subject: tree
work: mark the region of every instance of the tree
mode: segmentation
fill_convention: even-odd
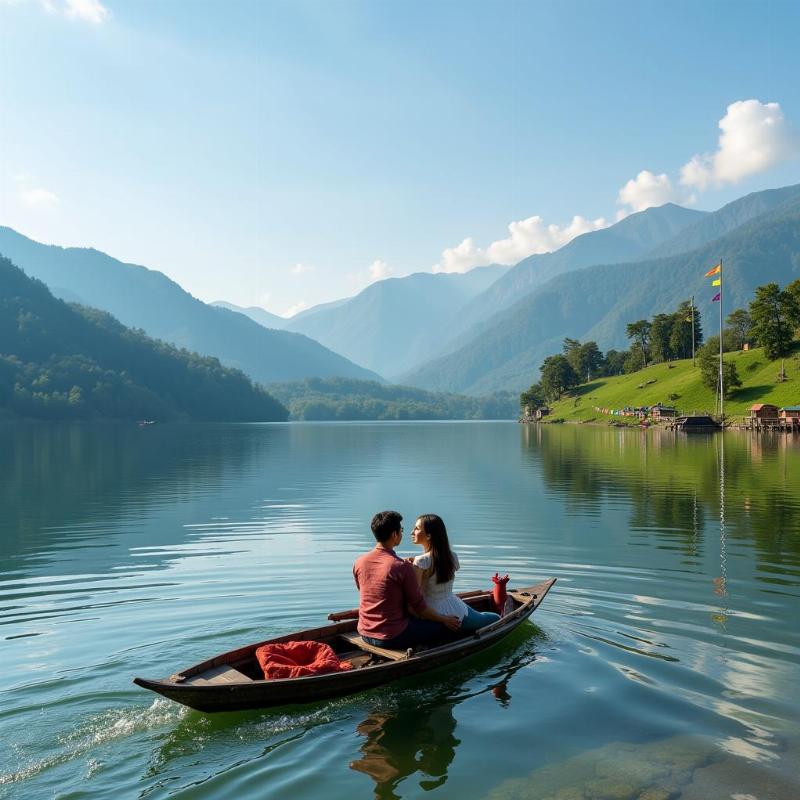
[[[692,320],[694,315],[694,346],[696,350],[702,341],[702,335],[701,316],[698,308],[694,307],[694,314],[692,314],[692,305],[690,301],[684,301],[679,306],[677,311],[672,315],[673,323],[670,340],[670,348],[675,358],[689,358],[692,354]]]
[[[565,337],[563,349],[566,358],[578,377],[578,383],[590,380],[592,375],[599,374],[604,362],[603,355],[596,342],[592,341],[582,344],[577,340]]]
[[[800,279],[796,279],[787,285],[784,290],[793,300],[796,310],[792,321],[795,327],[796,328],[800,328]]]
[[[611,376],[623,374],[625,362],[629,355],[629,351],[618,351],[613,349],[606,352],[605,357],[604,374]]]
[[[674,323],[673,315],[663,314],[655,315],[651,324],[650,335],[650,347],[652,360],[656,362],[662,362],[670,360],[673,356],[670,342]]]
[[[642,369],[646,366],[644,354],[640,345],[637,341],[627,353],[623,365],[623,370],[626,375]]]
[[[547,357],[541,367],[541,387],[547,399],[560,399],[564,392],[580,383],[578,377],[566,357],[561,354]]]
[[[581,369],[579,374],[582,380],[585,375],[587,380],[591,380],[591,376],[600,374],[604,363],[604,357],[595,341],[590,341],[585,343],[580,347],[579,354],[579,358]]]
[[[707,343],[698,351],[698,363],[701,373],[701,380],[707,388],[716,391],[718,383],[719,371],[719,337],[715,337],[709,339]],[[742,385],[735,363],[723,360],[723,374],[724,398],[728,399],[736,388]]]
[[[533,409],[545,405],[546,400],[544,391],[540,383],[536,383],[531,385],[528,390],[524,391],[520,394],[520,406],[523,408],[527,406],[531,407]]]
[[[629,339],[635,340],[640,347],[644,363],[643,366],[647,366],[650,340],[651,323],[644,319],[632,323],[628,323],[626,327],[626,334]]]
[[[581,342],[578,340],[567,337],[563,340],[563,353],[577,375],[581,378],[585,373],[581,367]]]
[[[733,339],[736,349],[742,349],[745,343],[749,341],[751,335],[752,321],[750,314],[746,309],[739,308],[730,313],[726,319],[726,323]]]
[[[800,315],[800,309],[792,292],[781,291],[777,283],[770,283],[756,288],[756,295],[750,306],[750,314],[752,321],[752,331],[758,341],[763,346],[768,359],[774,360],[788,354],[791,350],[792,336],[796,321]]]

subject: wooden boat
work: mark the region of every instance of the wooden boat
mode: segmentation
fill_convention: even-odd
[[[207,712],[255,709],[281,705],[312,702],[362,691],[458,661],[499,642],[533,613],[556,581],[550,579],[536,585],[508,591],[507,612],[496,622],[473,633],[436,646],[398,651],[369,645],[356,633],[357,609],[328,615],[333,624],[289,634],[246,646],[214,657],[160,680],[134,678],[135,684],[196,710]],[[325,642],[333,648],[339,658],[351,662],[353,669],[341,672],[288,679],[265,680],[255,656],[256,649],[265,644],[299,640]],[[491,592],[479,590],[458,594],[464,601],[477,610],[492,610]]]

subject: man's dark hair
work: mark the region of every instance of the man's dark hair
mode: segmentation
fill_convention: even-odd
[[[396,511],[387,510],[377,513],[373,518],[371,524],[371,528],[376,540],[381,543],[386,542],[393,534],[399,530],[401,526],[402,516]]]

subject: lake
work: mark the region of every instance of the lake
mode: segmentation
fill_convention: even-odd
[[[522,426],[511,423],[402,423],[231,425],[48,425],[0,424],[0,736],[0,798],[458,798],[494,800],[569,798],[788,800],[800,796],[800,445],[797,437],[733,432],[709,436],[582,426]],[[494,572],[510,573],[512,587],[554,576],[559,580],[533,619],[502,644],[457,666],[348,698],[301,707],[209,716],[188,710],[132,686],[133,675],[160,677],[225,649],[323,623],[328,612],[357,604],[350,568],[355,557],[372,546],[369,518],[384,507],[401,511],[407,532],[420,512],[443,516],[462,564],[457,589],[487,588]],[[415,553],[407,535],[400,554]]]

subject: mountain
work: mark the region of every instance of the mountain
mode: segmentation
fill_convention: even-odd
[[[329,310],[348,303],[353,297],[345,297],[337,300],[319,304],[307,309],[301,310],[290,318],[293,323],[303,318],[314,314],[324,309]]]
[[[210,306],[223,308],[246,316],[265,328],[274,329],[284,329],[287,319],[271,313],[258,306],[242,307],[223,301],[215,301],[210,304]]]
[[[632,214],[610,227],[578,236],[557,251],[529,256],[521,261],[475,298],[463,309],[458,322],[451,330],[448,343],[442,353],[455,349],[453,344],[459,342],[462,336],[472,337],[479,331],[470,332],[471,328],[517,302],[524,296],[558,275],[595,264],[606,264],[636,260],[661,243],[673,239],[678,232],[693,224],[698,224],[708,213],[688,209],[669,203],[662,206]]]
[[[260,386],[256,386],[240,371],[222,367],[217,359],[199,356],[146,337],[143,333],[126,328],[106,312],[69,304],[54,297],[43,283],[27,276],[7,259],[0,257],[0,411],[28,417],[81,419],[102,418],[130,419],[155,418],[162,420],[179,418],[208,421],[283,421],[289,412]]]
[[[6,227],[0,227],[0,252],[33,276],[52,286],[61,287],[86,304],[109,312],[126,326],[141,328],[150,336],[199,353],[218,357],[223,364],[240,369],[257,381],[263,383],[294,380],[310,377],[351,377],[368,380],[381,379],[378,375],[355,364],[303,335],[267,329],[241,314],[202,303],[160,272],[121,262],[97,250],[80,248],[64,248],[37,243]]]
[[[625,323],[675,309],[680,302],[694,295],[704,316],[713,315],[718,309],[710,304],[710,282],[703,278],[704,272],[722,257],[724,261],[726,312],[749,303],[756,287],[772,280],[784,285],[800,275],[800,198],[786,202],[738,226],[723,236],[683,254],[628,263],[594,266],[556,277],[492,319],[483,332],[452,353],[428,363],[402,380],[429,390],[485,393],[500,389],[520,390],[538,378],[538,368],[545,356],[561,351],[563,337],[597,341],[601,348],[626,348]],[[717,327],[707,319],[707,330]]]
[[[391,278],[374,283],[349,300],[311,309],[289,320],[286,326],[287,330],[302,332],[349,358],[386,376],[396,375],[423,361],[439,348],[467,303],[505,273],[507,268],[493,265],[476,268],[464,274],[443,274],[417,273],[401,278]]]
[[[690,251],[722,236],[753,219],[775,208],[800,198],[800,184],[786,187],[752,193],[729,203],[718,211],[705,215],[697,221],[681,230],[679,234],[663,242],[645,254],[647,258],[667,257]]]

